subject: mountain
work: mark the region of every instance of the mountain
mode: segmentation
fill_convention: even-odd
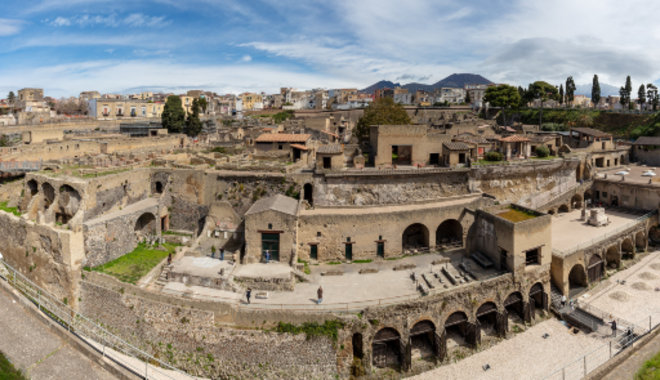
[[[464,88],[465,85],[484,84],[491,84],[491,81],[478,74],[463,73],[457,74],[455,73],[431,85],[413,82],[402,86],[398,83],[394,83],[390,81],[382,80],[366,88],[361,90],[361,92],[368,93],[373,93],[376,89],[391,88],[398,86],[407,89],[411,94],[418,90],[430,92],[440,88]]]
[[[603,83],[600,83],[601,93],[601,97],[612,96],[619,96],[619,87]],[[587,84],[576,85],[575,95],[583,95],[590,98],[591,96],[592,84],[591,83]]]

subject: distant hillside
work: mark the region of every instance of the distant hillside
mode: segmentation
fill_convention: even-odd
[[[368,93],[373,93],[376,89],[391,88],[398,86],[407,89],[411,94],[418,90],[422,90],[430,92],[440,88],[464,88],[465,85],[488,84],[492,84],[492,82],[481,75],[466,73],[461,73],[459,74],[453,74],[431,85],[413,82],[408,84],[402,85],[390,81],[382,80],[366,88],[361,90],[361,92]]]
[[[619,87],[618,87],[604,83],[600,83],[601,93],[601,97],[614,96],[619,96]],[[591,96],[592,84],[583,84],[576,86],[575,95],[582,95],[586,96],[590,98]]]

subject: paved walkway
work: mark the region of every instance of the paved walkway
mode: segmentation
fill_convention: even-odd
[[[601,379],[604,380],[616,380],[633,379],[634,375],[646,361],[650,359],[655,355],[660,352],[660,335],[658,335],[632,355],[622,363],[616,367],[608,374]]]
[[[48,326],[26,310],[8,294],[5,289],[0,287],[0,349],[15,366],[23,371],[30,379],[113,379],[117,378],[92,360],[79,352],[66,341],[51,331]]]

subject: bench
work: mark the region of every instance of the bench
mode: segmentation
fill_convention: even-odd
[[[490,268],[494,266],[494,263],[486,256],[480,252],[476,251],[471,254],[471,258],[476,262],[482,267],[486,269]]]

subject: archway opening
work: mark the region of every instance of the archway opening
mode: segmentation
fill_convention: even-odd
[[[364,355],[363,344],[363,337],[361,333],[354,333],[352,339],[353,355],[355,358],[362,359]]]
[[[552,215],[556,214],[554,213],[556,212],[552,209],[548,210],[547,214]]]
[[[384,328],[377,332],[372,342],[373,364],[375,367],[382,368],[387,368],[400,369],[402,362],[402,347],[400,336],[397,330],[390,328]]]
[[[558,209],[558,213],[565,213],[569,212],[569,207],[565,204],[561,204]]]
[[[543,288],[543,284],[539,282],[535,284],[530,288],[529,295],[529,299],[531,310],[531,315],[535,318],[537,310],[539,313],[547,309],[547,296]]]
[[[463,228],[459,221],[454,219],[450,219],[441,223],[438,227],[436,231],[436,245],[443,245],[453,247],[462,247],[463,243]]]
[[[600,255],[595,254],[590,258],[587,269],[588,275],[588,279],[590,283],[601,281],[604,269],[604,263]]]
[[[404,231],[402,237],[402,247],[403,251],[414,249],[428,248],[429,244],[429,232],[426,226],[420,223],[416,223],[407,227]]]
[[[579,293],[587,287],[587,281],[584,268],[581,264],[574,265],[569,273],[569,296],[573,296]]]
[[[524,323],[524,311],[523,298],[521,292],[513,292],[506,298],[504,302],[504,306],[507,312],[508,317],[511,322],[520,324]]]
[[[55,197],[55,190],[51,184],[50,186],[50,184],[46,182],[42,184],[42,190],[44,194],[44,210],[46,210],[51,206],[54,201]]]
[[[27,181],[27,185],[30,196],[33,196],[37,194],[38,192],[38,184],[34,179],[30,179],[32,180]]]
[[[151,213],[143,213],[137,220],[135,224],[134,231],[140,235],[144,236],[156,234],[156,220],[155,216]]]
[[[583,199],[581,195],[579,194],[575,194],[571,199],[571,207],[574,209],[580,209],[582,206]]]
[[[310,183],[308,183],[303,186],[303,199],[309,203],[311,205],[313,205],[313,185]]]
[[[435,357],[437,353],[437,347],[435,337],[435,326],[431,321],[426,320],[418,322],[414,325],[410,332],[411,348],[411,359],[431,359]]]
[[[447,351],[460,346],[468,346],[468,342],[467,338],[469,326],[467,315],[461,311],[457,311],[450,315],[445,322],[446,342]]]
[[[80,206],[81,201],[81,197],[78,191],[69,185],[65,184],[59,188],[58,209],[56,212],[56,219],[63,223],[67,223],[77,212]]]
[[[490,336],[497,336],[497,306],[492,302],[486,302],[478,308],[476,316],[481,330],[481,333]]]
[[[626,238],[622,241],[621,248],[622,258],[625,259],[630,259],[634,258],[634,246],[633,242],[631,238]]]
[[[657,245],[660,241],[660,228],[657,226],[652,226],[648,231],[647,235],[649,240],[653,245]]]
[[[590,206],[592,201],[592,194],[591,190],[586,190],[588,191],[585,191],[583,196],[583,200],[587,206]]]
[[[158,194],[162,194],[164,189],[164,186],[162,182],[160,181],[156,181],[155,184],[155,192]]]
[[[605,257],[606,263],[608,268],[615,269],[620,267],[620,263],[621,257],[618,247],[615,245],[608,247]]]

